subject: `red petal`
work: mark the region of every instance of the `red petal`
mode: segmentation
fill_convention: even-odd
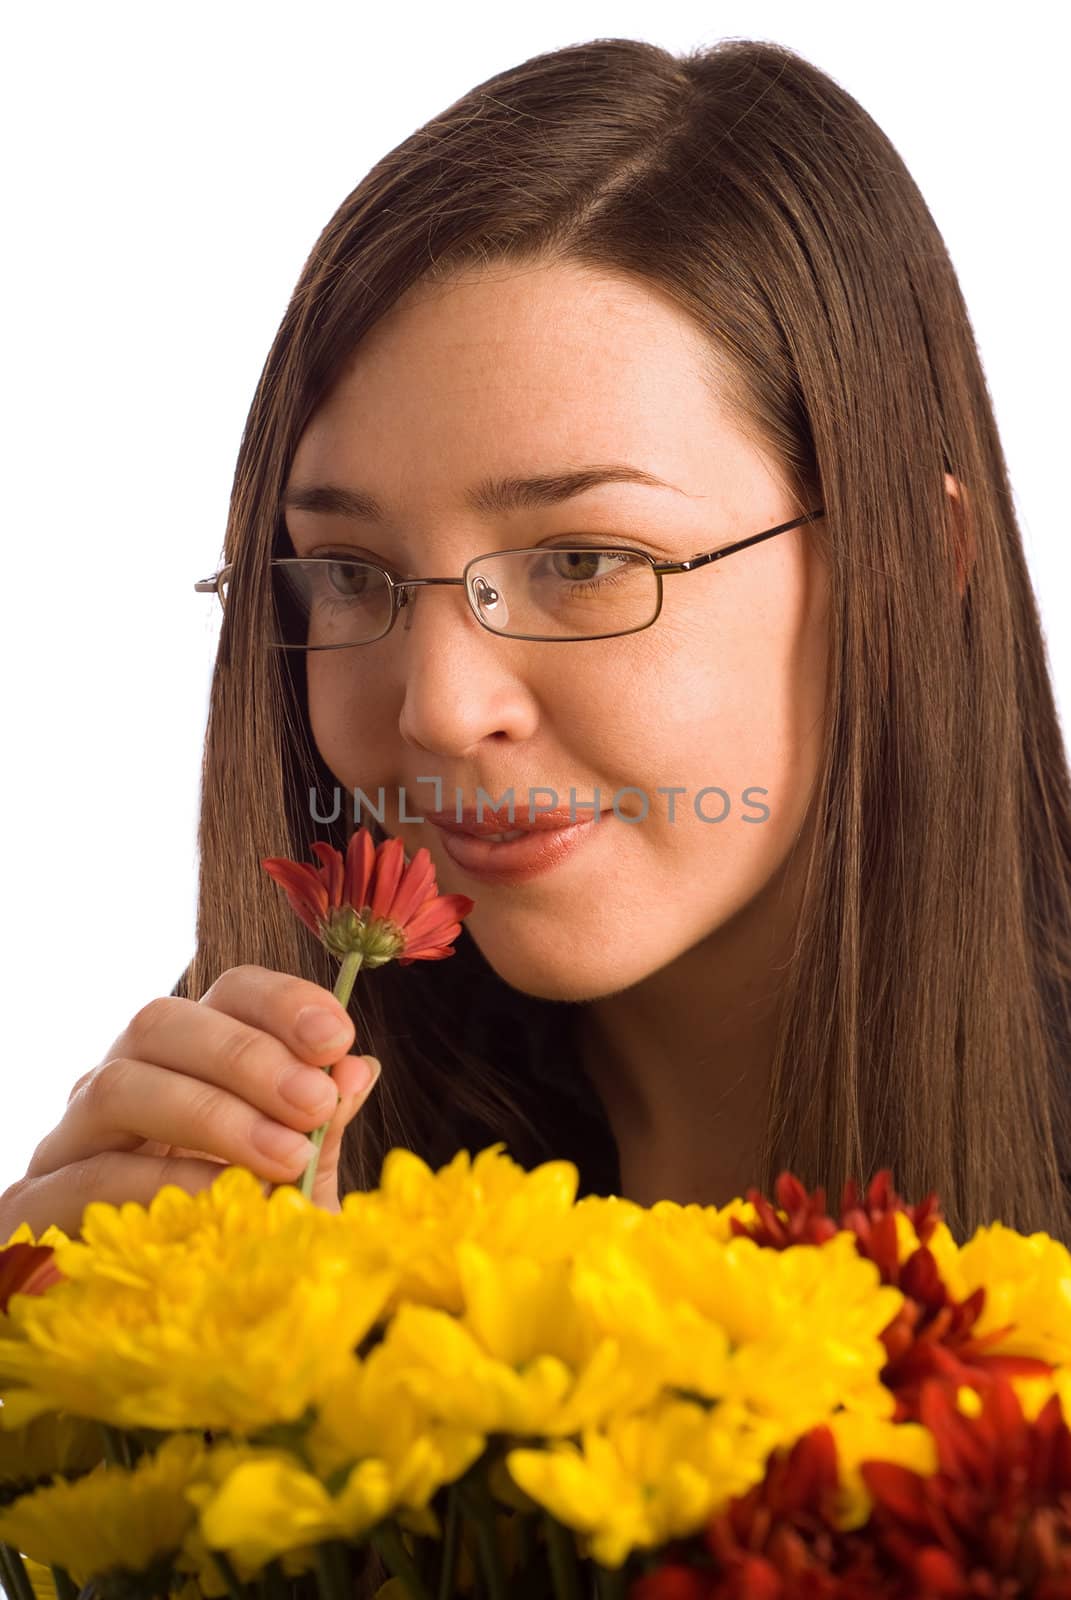
[[[363,827],[352,833],[347,847],[345,875],[343,894],[344,902],[360,912],[367,903],[367,895],[375,858],[375,848],[370,831]]]
[[[373,875],[370,905],[372,918],[384,918],[393,920],[391,907],[405,864],[403,843],[399,837],[393,837],[378,847]]]
[[[786,1591],[780,1576],[770,1563],[758,1556],[746,1556],[740,1567],[736,1591],[741,1600],[780,1600]]]
[[[393,899],[391,914],[391,919],[402,927],[422,907],[425,902],[436,895],[436,876],[430,853],[426,847],[419,847],[405,871]]]
[[[340,907],[344,874],[343,861],[340,851],[322,840],[312,843],[311,849],[323,864],[318,875],[324,884],[329,907],[335,908]]]
[[[301,920],[319,937],[319,923],[326,918],[328,910],[327,893],[316,869],[284,858],[267,858],[262,860],[261,865],[286,894],[291,907]]]
[[[967,1594],[967,1575],[952,1555],[938,1548],[932,1547],[919,1553],[915,1562],[915,1577],[926,1592],[927,1600],[935,1600],[939,1597],[947,1597],[952,1600]]]
[[[860,1461],[859,1472],[871,1497],[903,1522],[920,1527],[928,1527],[922,1476],[896,1463],[872,1461]]]
[[[468,897],[460,895],[434,896],[426,902],[410,919],[406,931],[408,940],[419,942],[450,924],[457,923],[470,912],[474,904]]]
[[[51,1284],[63,1281],[63,1276],[54,1262],[52,1246],[32,1245],[24,1241],[0,1249],[0,1314],[7,1314],[10,1298],[17,1293],[42,1294]]]
[[[637,1577],[630,1586],[628,1592],[629,1600],[703,1600],[709,1591],[709,1586],[703,1575],[692,1569],[673,1564],[668,1564],[652,1572]]]

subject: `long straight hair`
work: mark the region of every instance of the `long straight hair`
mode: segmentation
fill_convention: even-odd
[[[891,1166],[899,1191],[915,1200],[936,1189],[957,1238],[995,1217],[1024,1231],[1044,1229],[1070,1245],[1071,788],[1039,622],[994,415],[964,301],[939,230],[901,158],[869,115],[835,81],[786,47],[734,38],[678,56],[648,42],[610,37],[541,54],[476,86],[385,155],[342,203],[311,251],[265,363],[240,445],[223,554],[234,569],[213,679],[204,756],[196,953],[176,992],[199,999],[223,969],[251,961],[333,986],[336,965],[297,922],[258,864],[268,854],[310,859],[309,797],[334,785],[310,737],[302,653],[270,650],[269,559],[291,552],[278,503],[300,435],[366,333],[410,285],[486,264],[574,263],[659,287],[703,332],[738,424],[779,463],[800,511],[822,505],[826,522],[812,525],[831,574],[829,711],[795,951],[787,967],[766,1134],[753,1182],[767,1190],[785,1167],[838,1201],[844,1180]],[[525,1164],[579,1148],[567,1098],[528,1094],[504,1026],[497,1041],[469,1025],[505,988],[465,930],[450,961],[379,972],[355,986],[356,1047],[382,1059],[381,1085],[345,1135],[340,1188],[374,1187],[387,1149],[403,1144],[435,1162],[500,1137]],[[353,816],[345,810],[317,835],[344,849]],[[552,1003],[510,993],[510,1013],[534,1020]],[[944,473],[961,484],[965,533],[951,515]]]

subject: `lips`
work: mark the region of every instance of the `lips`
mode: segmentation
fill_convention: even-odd
[[[478,815],[476,808],[463,808],[459,821],[456,809],[425,814],[425,819],[444,832],[481,839],[500,834],[553,832],[591,821],[594,815],[590,808],[577,803],[571,816],[569,807],[559,807],[552,811],[543,811],[530,817],[523,815],[527,808],[515,804],[511,820],[508,805],[496,809],[484,806]]]
[[[520,885],[562,864],[605,830],[596,825],[603,818],[592,815],[585,819],[560,825],[526,826],[517,839],[498,843],[484,836],[468,832],[454,820],[453,828],[440,827],[443,834],[443,849],[453,862],[472,878],[485,884],[505,886]]]

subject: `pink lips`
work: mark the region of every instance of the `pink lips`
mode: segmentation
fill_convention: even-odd
[[[590,839],[601,817],[591,816],[571,822],[566,808],[554,813],[544,813],[530,820],[522,820],[516,807],[514,823],[485,809],[482,823],[477,823],[474,813],[463,812],[460,824],[452,811],[427,817],[441,830],[445,853],[467,873],[485,882],[504,884],[520,883],[549,870],[563,861]],[[494,843],[480,834],[514,831],[523,827],[525,836],[510,841]]]
[[[455,810],[426,813],[426,819],[444,831],[476,837],[488,834],[519,830],[552,831],[591,819],[592,812],[578,803],[571,815],[569,808],[559,807],[551,811],[542,811],[529,815],[529,807],[514,804],[512,818],[508,804],[496,809],[486,806],[479,809],[467,808],[462,810],[460,818]]]

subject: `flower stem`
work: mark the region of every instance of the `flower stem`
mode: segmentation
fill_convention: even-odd
[[[354,983],[362,962],[361,951],[350,951],[343,958],[332,994],[347,1010]],[[307,1198],[312,1198],[320,1152],[330,1119],[308,1136],[316,1149],[303,1174],[300,1187],[301,1193]]]
[[[279,1559],[274,1557],[266,1566],[261,1577],[261,1587],[266,1600],[287,1600],[288,1588],[286,1577]]]
[[[450,1484],[448,1491],[446,1517],[443,1545],[442,1564],[438,1589],[438,1600],[449,1600],[454,1591],[458,1544],[460,1509],[459,1491],[456,1482]]]
[[[485,1480],[477,1474],[468,1478],[460,1492],[462,1504],[475,1524],[479,1553],[490,1600],[507,1600],[507,1587],[498,1535],[498,1519],[496,1506]]]
[[[624,1600],[626,1589],[625,1569],[624,1565],[616,1569],[612,1569],[596,1564],[597,1592],[600,1600]]]
[[[317,1544],[315,1548],[320,1600],[349,1600],[349,1574],[347,1560],[341,1541],[333,1539]]]
[[[544,1518],[547,1537],[549,1560],[554,1583],[555,1600],[581,1600],[581,1583],[573,1533],[549,1514]]]
[[[60,1566],[53,1565],[49,1567],[56,1587],[57,1600],[76,1600],[80,1591],[74,1583],[66,1569]]]
[[[405,1586],[412,1600],[432,1600],[411,1556],[405,1546],[396,1527],[388,1521],[384,1521],[370,1533],[370,1541],[392,1575],[399,1578]]]
[[[211,1555],[218,1567],[226,1585],[228,1593],[232,1600],[244,1600],[245,1592],[245,1586],[241,1584],[236,1572],[229,1559],[222,1551],[212,1550]]]
[[[134,1461],[128,1441],[121,1430],[105,1423],[99,1422],[104,1444],[105,1455],[108,1464],[129,1469],[133,1467]]]
[[[22,1556],[16,1547],[0,1543],[0,1576],[5,1590],[12,1600],[35,1600],[34,1593]]]

